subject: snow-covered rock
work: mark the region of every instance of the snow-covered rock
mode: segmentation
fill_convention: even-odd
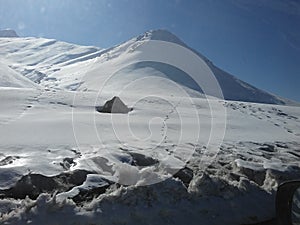
[[[110,100],[106,101],[104,105],[96,107],[96,109],[98,112],[105,113],[127,113],[132,110],[131,109],[127,107],[119,97],[115,96]]]
[[[12,37],[19,37],[16,32],[17,31],[15,31],[11,29],[6,29],[4,30],[0,30],[0,38],[3,37],[11,38]]]

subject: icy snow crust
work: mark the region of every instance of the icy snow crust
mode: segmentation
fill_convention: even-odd
[[[223,100],[208,96],[192,88],[174,81],[162,67],[150,66],[143,67],[132,65],[119,71],[107,80],[114,65],[135,59],[142,54],[142,43],[150,38],[170,39],[170,33],[149,33],[107,50],[90,47],[82,47],[53,40],[29,38],[0,39],[1,55],[4,59],[0,66],[0,97],[0,223],[7,224],[178,224],[237,224],[254,223],[274,217],[274,203],[276,187],[284,180],[300,178],[300,167],[299,163],[300,113],[299,107],[275,105]],[[125,104],[134,109],[127,114],[102,114],[95,111],[95,106],[101,105],[116,95],[120,95]],[[221,140],[210,136],[213,125],[220,130],[215,136],[223,139],[224,111],[227,115],[225,135],[220,147],[217,143]],[[218,111],[211,113],[213,106],[218,104]],[[106,86],[99,95],[99,89],[104,82]],[[172,41],[181,44],[180,40],[172,36]],[[125,93],[121,91],[123,87],[129,87]],[[142,97],[136,102],[136,95]]]

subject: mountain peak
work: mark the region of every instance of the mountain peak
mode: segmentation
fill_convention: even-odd
[[[5,30],[0,30],[0,37],[19,37],[16,32],[15,30],[11,29],[3,29]]]
[[[186,46],[182,40],[181,40],[175,35],[169,31],[164,29],[157,29],[155,30],[151,30],[144,33],[137,37],[137,40],[154,40],[165,41],[175,43],[181,45]]]

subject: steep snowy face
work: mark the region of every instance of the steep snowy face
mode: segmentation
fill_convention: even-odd
[[[136,38],[137,41],[149,41],[154,40],[170,42],[180,45],[190,50],[200,57],[200,58],[206,62],[208,66],[211,70],[218,81],[223,93],[224,98],[227,100],[231,100],[242,101],[263,103],[278,104],[284,104],[289,103],[284,100],[264,91],[257,88],[249,84],[238,79],[230,74],[226,72],[214,65],[211,61],[201,54],[195,50],[186,45],[183,41],[170,32],[166,30],[153,30],[145,33]],[[164,69],[164,73],[172,79],[171,74],[177,74],[174,69],[170,67],[169,70]],[[157,65],[154,63],[152,63],[151,67],[161,72],[161,65]],[[201,88],[197,87],[192,89],[202,92]],[[181,77],[186,77],[182,72]],[[198,75],[201,76],[201,74]]]
[[[11,29],[7,29],[3,30],[0,30],[0,37],[19,37],[16,32],[17,31],[15,31]]]

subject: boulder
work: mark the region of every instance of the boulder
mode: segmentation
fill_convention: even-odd
[[[120,98],[116,96],[115,96],[110,100],[109,100],[102,106],[96,106],[96,110],[99,112],[104,113],[127,113],[131,111],[132,109],[126,106]]]

